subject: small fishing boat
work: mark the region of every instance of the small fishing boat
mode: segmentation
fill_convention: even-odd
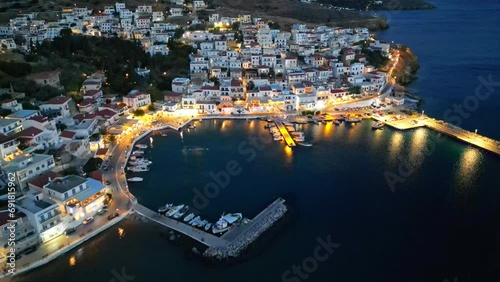
[[[194,125],[189,125],[188,128],[190,129],[194,129],[197,127]]]
[[[132,153],[134,155],[139,155],[144,154],[144,151],[142,150],[137,150]]]
[[[212,227],[212,223],[208,222],[204,227],[205,231],[207,231]]]
[[[146,149],[148,146],[144,144],[137,144],[134,146],[140,149]]]
[[[375,123],[373,126],[372,124],[372,129],[379,129],[383,127],[384,127],[385,123],[383,122],[379,122]]]
[[[196,214],[192,213],[188,215],[183,219],[184,222],[188,222],[194,218],[196,216],[194,215]]]

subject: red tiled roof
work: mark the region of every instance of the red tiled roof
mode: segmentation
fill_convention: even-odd
[[[48,184],[50,180],[48,179],[53,179],[57,177],[61,177],[61,175],[55,172],[52,171],[48,171],[28,181],[28,183],[36,187],[42,188],[44,185]]]
[[[231,80],[231,84],[230,82],[231,87],[238,87],[242,86],[241,82],[237,80]]]
[[[28,120],[33,120],[40,123],[44,123],[48,121],[48,118],[43,116],[35,116],[33,117]]]
[[[100,90],[87,90],[84,94],[83,96],[94,96],[100,93],[102,93],[102,91]]]
[[[26,216],[24,213],[20,212],[18,212],[14,213],[14,217],[11,217],[10,213],[6,212],[1,212],[0,215],[0,226],[2,226],[13,220],[17,220],[18,219]]]
[[[5,100],[4,100],[0,103],[5,104],[6,104],[17,100],[13,99],[7,99]]]
[[[257,89],[259,89],[259,91],[271,91],[272,89],[268,86],[261,86]]]
[[[84,107],[89,106],[93,103],[94,103],[94,99],[91,98],[87,98],[85,99],[77,105],[80,107]]]
[[[96,151],[96,155],[104,155],[108,152],[108,148],[101,148]]]
[[[75,136],[76,132],[65,130],[60,133],[60,137],[71,139]]]
[[[17,133],[16,132],[16,136],[21,137],[30,137],[36,136],[42,133],[43,133],[43,131],[35,127],[30,127],[28,128],[23,130]]]
[[[96,170],[96,171],[89,172],[88,176],[91,178],[101,182],[103,181],[102,173],[100,171]]]
[[[71,98],[63,96],[57,96],[52,98],[43,104],[45,104],[58,105],[66,103],[71,100]]]
[[[95,114],[96,116],[105,117],[112,117],[116,115],[118,113],[114,111],[109,109],[104,109],[99,111],[98,110]]]

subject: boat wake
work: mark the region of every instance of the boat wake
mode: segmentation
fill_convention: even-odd
[[[183,152],[194,152],[207,151],[210,149],[198,146],[184,146],[182,149]]]

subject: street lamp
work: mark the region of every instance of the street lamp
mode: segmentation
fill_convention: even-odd
[[[477,129],[475,129],[475,135],[477,135]]]

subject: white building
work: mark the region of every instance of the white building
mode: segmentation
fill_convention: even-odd
[[[123,103],[124,103],[129,107],[135,109],[145,106],[151,105],[151,101],[150,94],[142,93],[138,91],[134,90],[127,95],[123,97]]]
[[[26,187],[29,180],[41,174],[46,171],[51,170],[55,165],[54,159],[52,155],[32,154],[27,155],[21,155],[15,158],[3,167],[3,172],[5,175],[12,172],[15,176],[15,181],[16,185],[22,189]]]

